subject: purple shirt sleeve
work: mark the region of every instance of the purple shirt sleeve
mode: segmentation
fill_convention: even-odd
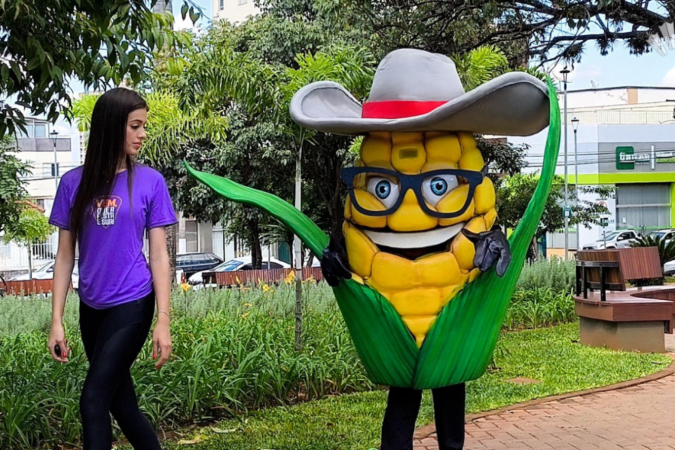
[[[52,209],[50,216],[49,223],[61,229],[70,230],[70,215],[71,205],[70,190],[66,180],[63,178],[59,184]]]
[[[149,211],[146,222],[146,229],[171,225],[177,223],[176,215],[172,203],[164,178],[160,176],[155,186],[154,192],[150,204]]]

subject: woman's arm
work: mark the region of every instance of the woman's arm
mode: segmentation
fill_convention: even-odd
[[[150,265],[151,269],[157,304],[157,322],[153,334],[153,360],[159,354],[160,358],[154,366],[158,369],[168,360],[171,353],[172,347],[170,332],[170,320],[169,313],[171,289],[171,281],[170,266],[166,243],[166,233],[164,227],[156,227],[149,230]]]
[[[54,359],[63,362],[67,362],[68,351],[67,342],[63,328],[63,318],[67,294],[71,283],[72,272],[74,265],[74,249],[71,232],[64,229],[60,229],[58,247],[54,269],[52,292],[52,323],[48,347]],[[56,354],[54,348],[57,343],[61,350],[61,356]]]

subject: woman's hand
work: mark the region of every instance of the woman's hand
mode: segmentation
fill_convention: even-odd
[[[62,324],[52,324],[50,335],[48,342],[48,347],[54,360],[61,362],[68,362],[67,356],[70,349],[68,348],[64,330]],[[60,356],[56,354],[55,347],[58,343],[61,352]]]
[[[168,360],[172,351],[172,343],[168,321],[158,321],[153,332],[153,361],[159,354],[160,358],[156,363],[155,368],[157,369],[161,368]]]

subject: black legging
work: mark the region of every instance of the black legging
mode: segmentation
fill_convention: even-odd
[[[422,398],[422,391],[409,388],[390,387],[382,429],[382,435],[381,450],[413,450],[413,436]],[[465,438],[465,383],[432,389],[436,429],[439,450],[462,450]]]
[[[154,292],[143,298],[103,310],[93,309],[80,301],[80,328],[86,354],[90,364],[80,399],[80,410],[82,418],[84,450],[110,450],[112,446],[112,431],[110,413],[114,416],[122,431],[134,449],[153,450],[161,450],[157,436],[148,420],[139,409],[131,376],[130,369],[143,346],[148,335],[154,314],[155,306]]]

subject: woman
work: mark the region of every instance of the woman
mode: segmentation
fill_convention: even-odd
[[[157,435],[138,407],[130,370],[146,339],[155,313],[155,298],[157,302],[157,320],[153,334],[153,360],[160,356],[155,366],[158,370],[171,355],[170,318],[169,313],[171,278],[164,227],[177,222],[164,179],[157,171],[134,162],[146,135],[144,128],[147,118],[148,107],[140,95],[128,89],[118,88],[104,93],[95,104],[84,166],[68,171],[60,182],[49,222],[60,228],[58,249],[54,271],[52,324],[48,346],[55,361],[67,362],[69,350],[62,323],[64,307],[74,264],[75,242],[79,244],[79,294],[80,328],[85,351],[90,364],[80,399],[84,450],[110,450],[112,445],[111,412],[134,449],[160,450]],[[150,260],[149,266],[143,254],[143,236],[147,229],[149,238]]]

